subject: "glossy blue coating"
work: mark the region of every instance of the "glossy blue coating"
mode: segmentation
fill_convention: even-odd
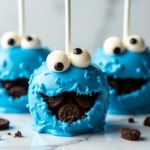
[[[64,72],[58,73],[50,71],[45,62],[41,67],[34,71],[34,73],[31,77],[29,83],[29,106],[28,104],[29,109],[34,121],[32,128],[33,130],[39,133],[47,133],[58,136],[73,136],[78,134],[92,131],[93,132],[98,132],[104,128],[105,120],[107,112],[108,104],[109,93],[108,88],[108,84],[106,78],[100,69],[96,66],[92,64],[88,67],[83,69],[70,65],[69,69]],[[88,117],[82,120],[79,120],[70,124],[68,123],[64,123],[51,114],[51,112],[48,108],[47,102],[44,102],[44,98],[42,98],[40,93],[44,93],[48,96],[54,96],[66,91],[75,91],[79,94],[92,94],[92,92],[100,92],[94,106],[92,107],[90,112],[86,113],[87,116]]]
[[[29,79],[35,68],[39,67],[42,63],[42,62],[46,60],[46,58],[50,51],[48,49],[44,48],[39,49],[35,50],[31,49],[24,49],[20,47],[10,48],[11,49],[0,47],[0,80],[4,81],[9,80],[14,80],[18,78],[25,78]],[[3,88],[1,82],[0,83],[0,112],[13,113],[21,113],[28,112],[28,108],[27,110],[26,105],[28,103],[28,99],[27,96],[23,96],[18,99],[13,99],[13,97],[8,95],[8,94],[7,90]]]
[[[124,79],[131,78],[138,79],[142,78],[143,79],[149,79],[150,77],[150,52],[148,48],[149,47],[146,47],[144,52],[143,53],[139,53],[133,52],[127,50],[123,53],[118,55],[108,55],[104,53],[103,48],[104,47],[100,47],[94,55],[93,54],[92,61],[93,63],[98,65],[106,74],[107,76],[111,76],[115,79],[119,78]],[[108,112],[112,114],[127,114],[136,113],[134,114],[149,113],[150,111],[150,80],[147,81],[145,85],[143,85],[141,89],[136,91],[129,94],[127,94],[117,95],[117,93],[115,89],[110,88],[110,101],[109,108]]]

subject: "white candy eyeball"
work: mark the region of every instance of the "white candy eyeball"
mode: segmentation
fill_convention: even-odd
[[[31,36],[28,36],[22,39],[21,43],[21,47],[27,49],[37,49],[41,48],[41,43],[39,38],[34,35],[29,35]]]
[[[131,35],[133,36],[130,36],[126,39],[125,44],[126,48],[130,51],[141,53],[145,50],[145,43],[143,39],[139,36],[135,35]]]
[[[2,47],[7,48],[11,48],[16,47],[20,45],[20,39],[18,35],[14,32],[8,32],[4,34],[1,39],[1,43]]]
[[[103,45],[104,51],[105,53],[109,55],[120,54],[124,52],[125,50],[123,43],[121,39],[117,37],[111,37],[107,39],[106,40],[104,43],[104,47]]]
[[[51,52],[48,56],[46,62],[48,67],[51,71],[58,72],[63,72],[68,69],[70,65],[70,61],[67,55],[67,54],[62,51],[58,50]]]
[[[77,67],[81,68],[85,68],[89,66],[91,62],[91,56],[87,50],[82,48],[76,48],[71,52],[70,57],[71,64]]]

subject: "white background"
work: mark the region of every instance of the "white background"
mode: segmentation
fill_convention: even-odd
[[[122,39],[123,18],[124,0],[72,0],[72,49],[76,47],[83,47],[89,50],[90,53],[93,54],[98,46],[102,46],[104,41],[107,37],[114,36],[118,36]],[[41,38],[43,45],[47,46],[53,50],[59,49],[65,51],[65,9],[64,0],[25,0],[25,30],[26,35],[32,34],[36,34]],[[145,39],[147,45],[150,46],[150,0],[131,0],[131,18],[130,27],[131,34],[137,34],[141,36]],[[4,32],[12,30],[18,32],[18,15],[17,0],[0,0],[0,38]]]

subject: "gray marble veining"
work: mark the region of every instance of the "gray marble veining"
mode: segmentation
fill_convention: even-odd
[[[4,130],[0,131],[0,149],[3,150],[58,150],[101,150],[99,149],[106,150],[149,150],[150,132],[150,128],[148,127],[143,126],[143,122],[146,116],[149,116],[150,114],[145,115],[129,116],[122,116],[108,115],[107,118],[105,129],[104,131],[96,133],[89,133],[76,136],[72,137],[63,137],[55,136],[48,134],[38,134],[33,131],[32,131],[30,127],[33,122],[31,117],[30,114],[0,114],[0,116],[9,120],[10,122],[10,126],[9,130]],[[120,129],[123,127],[134,128],[140,130],[142,134],[140,140],[135,142],[136,141],[128,141],[121,138],[121,136]],[[14,138],[13,136],[19,129],[22,133],[23,137],[21,138]],[[135,122],[134,124],[128,123],[128,118],[130,117],[134,117]],[[12,132],[10,136],[7,135],[8,132]]]

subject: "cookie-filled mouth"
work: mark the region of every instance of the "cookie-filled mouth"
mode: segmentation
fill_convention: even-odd
[[[131,78],[125,79],[118,79],[120,78],[116,79],[113,79],[113,77],[107,77],[109,85],[111,86],[111,88],[115,89],[118,95],[127,94],[129,94],[136,91],[141,89],[142,86],[146,84],[146,82],[150,79],[135,79]]]
[[[12,81],[8,80],[4,81],[0,80],[1,84],[2,82],[3,89],[4,87],[7,91],[9,96],[11,96],[15,99],[17,99],[21,97],[22,96],[23,96],[27,95],[28,89],[28,79],[24,78],[20,78],[22,79],[16,79]]]
[[[75,121],[84,119],[87,117],[86,113],[89,112],[94,105],[96,100],[98,96],[98,93],[96,93],[92,92],[92,94],[86,95],[77,95],[77,93],[75,92],[64,92],[56,96],[50,97],[42,93],[41,92],[41,96],[45,99],[44,100],[47,104],[48,105],[48,109],[51,111],[52,115],[56,115],[56,118],[61,121],[71,123]]]

